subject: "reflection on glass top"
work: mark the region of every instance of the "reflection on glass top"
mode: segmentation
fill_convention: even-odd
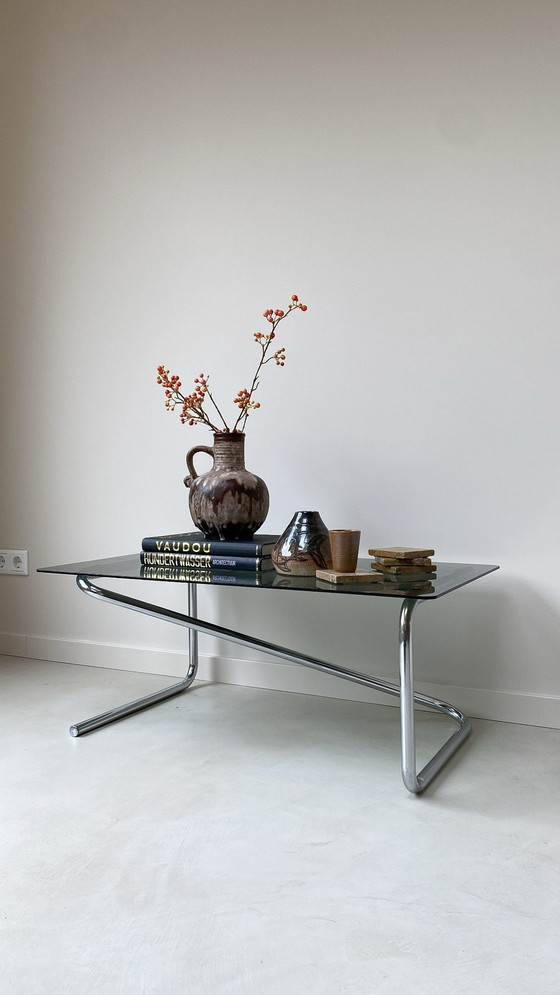
[[[171,567],[152,567],[143,565],[138,554],[40,568],[39,572],[79,575],[90,577],[111,578],[203,584],[217,586],[322,592],[336,594],[424,599],[435,599],[498,569],[497,565],[453,563],[438,562],[436,572],[410,581],[384,579],[380,582],[336,585],[311,577],[291,577],[278,574],[274,569],[257,571],[211,570],[186,569]],[[358,568],[371,570],[371,560],[359,560]]]

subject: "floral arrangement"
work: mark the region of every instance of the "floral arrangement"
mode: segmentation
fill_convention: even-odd
[[[204,424],[215,433],[243,433],[250,411],[260,408],[260,403],[254,400],[254,395],[259,386],[261,370],[267,363],[274,361],[279,366],[284,367],[286,356],[283,346],[270,354],[270,347],[276,336],[276,330],[280,322],[295,310],[306,311],[308,307],[299,301],[298,296],[294,294],[286,311],[279,309],[265,309],[263,316],[271,326],[269,332],[256,332],[253,336],[254,341],[260,346],[261,354],[250,387],[239,390],[233,401],[239,411],[232,428],[229,427],[209,388],[209,377],[202,373],[194,379],[194,388],[191,394],[186,395],[181,392],[182,383],[178,375],[170,373],[163,365],[157,367],[157,383],[163,386],[166,398],[165,406],[169,412],[180,404],[180,419],[183,424]],[[215,424],[216,414],[222,423],[221,428]]]

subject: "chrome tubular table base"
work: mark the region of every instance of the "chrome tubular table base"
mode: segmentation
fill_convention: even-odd
[[[76,579],[79,589],[92,597],[180,625],[189,629],[189,666],[185,679],[162,690],[140,698],[71,726],[70,735],[77,737],[187,690],[195,680],[198,664],[198,632],[206,633],[293,663],[297,663],[396,697],[400,699],[402,774],[405,786],[411,792],[417,794],[423,791],[472,731],[469,719],[455,707],[443,701],[415,693],[412,650],[412,618],[419,599],[403,598],[400,616],[399,641],[400,686],[359,673],[202,620],[197,617],[196,584],[188,583],[188,614],[186,615],[97,587],[86,575],[79,574]],[[458,727],[418,774],[416,766],[415,703],[445,714],[457,721]]]

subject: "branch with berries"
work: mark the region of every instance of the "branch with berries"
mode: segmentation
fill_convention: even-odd
[[[286,311],[279,309],[265,309],[263,316],[271,326],[268,332],[258,332],[253,335],[254,341],[260,346],[261,354],[250,387],[241,389],[232,401],[240,410],[231,430],[228,425],[209,388],[209,377],[203,373],[194,379],[193,390],[187,396],[181,391],[182,383],[178,375],[170,375],[170,371],[162,365],[157,367],[157,383],[164,388],[166,410],[173,411],[178,405],[180,421],[184,424],[204,424],[215,433],[243,433],[250,413],[260,407],[260,403],[254,400],[254,395],[260,384],[260,375],[263,367],[268,363],[274,361],[277,366],[284,366],[286,358],[285,348],[281,347],[270,353],[271,346],[276,337],[276,330],[279,323],[295,310],[307,311],[307,306],[294,294]],[[216,415],[221,422],[221,426],[216,425]]]

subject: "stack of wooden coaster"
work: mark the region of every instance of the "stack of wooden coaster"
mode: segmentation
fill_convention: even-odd
[[[434,553],[434,549],[425,549],[406,547],[381,547],[368,550],[369,555],[373,557],[371,565],[373,570],[380,572],[384,581],[400,583],[419,580],[426,580],[435,575],[437,568],[431,558]]]

